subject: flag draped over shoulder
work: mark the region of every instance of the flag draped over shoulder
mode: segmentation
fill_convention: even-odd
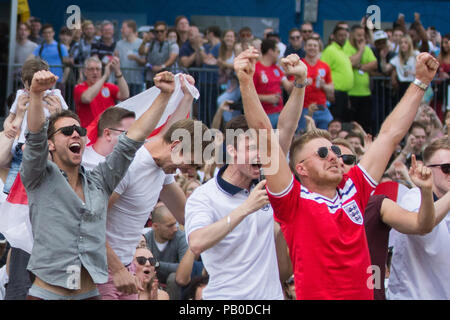
[[[152,104],[161,91],[155,85],[145,91],[126,100],[113,107],[120,107],[135,112],[137,120]],[[155,129],[150,136],[154,135],[161,131],[161,130],[175,111],[184,95],[181,88],[180,79],[180,74],[175,74],[175,89],[162,116],[161,117]],[[87,133],[89,141],[88,146],[94,144],[97,138],[97,126],[100,115],[98,118],[91,122],[87,129]],[[195,99],[199,99],[199,92],[196,87],[190,84],[185,79],[186,86],[190,93]]]
[[[29,210],[27,197],[25,189],[21,181],[20,174],[18,174],[11,188],[8,196],[6,200],[0,208],[0,231],[5,237],[12,247],[21,249],[31,254],[33,243],[33,238],[29,214]]]

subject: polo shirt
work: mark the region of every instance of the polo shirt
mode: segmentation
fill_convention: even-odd
[[[335,90],[342,91],[346,92],[352,89],[354,80],[352,66],[350,60],[348,56],[340,45],[335,42],[331,43],[333,44],[328,45],[322,53],[321,60],[329,65],[331,72]]]
[[[209,274],[209,282],[203,290],[203,299],[208,300],[276,300],[283,300],[283,295],[279,275],[275,245],[273,211],[269,204],[249,215],[220,241],[212,247],[202,252],[201,257],[204,265]],[[221,177],[227,166],[223,166],[216,177],[196,189],[187,201],[185,212],[185,231],[188,243],[190,234],[196,230],[206,227],[220,220],[244,203],[248,199],[249,191],[230,184]]]
[[[319,78],[324,80],[326,84],[332,83],[331,72],[329,66],[321,60],[317,60],[316,65],[310,65],[306,60],[302,60],[307,67],[307,77],[311,84],[305,87],[304,108],[308,108],[309,104],[315,103],[318,105],[325,105],[327,100],[326,95],[324,90],[320,88]]]
[[[255,66],[255,72],[253,76],[253,80],[256,90],[258,94],[266,95],[271,94],[279,94],[279,100],[277,104],[273,104],[268,102],[261,102],[264,109],[267,114],[277,113],[281,112],[283,107],[282,90],[281,86],[282,84],[282,80],[286,78],[282,70],[278,66],[274,64],[270,66],[266,66],[258,61]]]
[[[354,80],[354,84],[352,88],[348,92],[348,96],[370,96],[371,93],[370,88],[370,78],[368,72],[364,72],[358,69],[354,68],[353,70]],[[362,54],[360,62],[362,64],[366,64],[377,60],[370,47],[366,45]],[[348,40],[344,45],[343,49],[346,54],[349,57],[357,53],[358,49],[353,46]]]
[[[295,283],[297,299],[316,300],[373,300],[373,289],[369,288],[367,284],[372,276],[371,263],[364,226],[364,211],[370,195],[376,187],[376,183],[364,169],[361,165],[357,165],[344,175],[337,188],[335,197],[331,199],[317,193],[310,191],[292,176],[292,181],[286,189],[279,193],[272,193],[267,189],[270,202],[274,210],[275,220],[279,222],[287,243],[294,271]]]
[[[82,103],[81,96],[89,87],[86,81],[82,83],[75,86],[74,91],[74,99],[76,110],[76,112],[80,118],[81,126],[86,128],[91,122],[105,110],[110,107],[115,105],[118,96],[119,88],[117,85],[110,83],[104,83],[102,88],[94,99],[88,104]]]
[[[54,41],[50,44],[43,42],[41,45],[37,46],[33,52],[33,56],[39,57],[39,51],[43,45],[43,49],[41,53],[41,58],[47,62],[50,67],[50,71],[58,77],[57,83],[61,81],[63,76],[63,67],[52,67],[53,65],[60,66],[64,64],[60,57],[58,50],[58,44],[61,50],[61,55],[63,58],[68,57],[68,52],[65,46],[57,43],[58,42]]]

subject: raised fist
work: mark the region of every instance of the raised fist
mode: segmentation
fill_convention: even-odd
[[[416,59],[416,78],[427,85],[432,81],[439,67],[439,63],[430,53],[423,52],[418,55]]]
[[[239,80],[245,80],[252,79],[255,69],[255,65],[258,58],[259,54],[258,50],[252,47],[244,51],[235,58],[234,63],[234,69],[237,76]]]
[[[287,75],[293,75],[297,78],[295,79],[298,80],[304,81],[307,75],[307,69],[306,65],[302,62],[297,54],[291,54],[286,57],[287,58],[281,58],[280,62]]]
[[[30,92],[37,93],[42,93],[47,90],[52,88],[55,84],[58,78],[58,77],[49,71],[46,71],[42,70],[37,72],[33,75],[33,77],[31,82],[30,91]]]
[[[165,71],[164,72],[158,73],[154,78],[154,82],[156,87],[160,89],[162,93],[167,93],[172,94],[175,88],[175,85],[174,76],[171,72]]]

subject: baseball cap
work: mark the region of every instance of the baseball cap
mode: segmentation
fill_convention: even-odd
[[[374,41],[382,40],[384,39],[388,39],[387,33],[382,30],[377,30],[379,31],[374,32],[373,37],[374,37]]]

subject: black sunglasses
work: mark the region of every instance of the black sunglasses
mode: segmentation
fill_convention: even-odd
[[[126,132],[126,130],[111,128],[106,128],[113,131],[121,132],[122,133]]]
[[[328,152],[329,148],[327,147],[319,147],[317,151],[318,156],[322,159],[324,159],[328,156]],[[334,145],[333,144],[330,148],[336,156],[340,157],[341,155],[341,150],[338,146]],[[307,159],[303,159],[305,160],[300,161],[301,164],[303,162]]]
[[[348,165],[352,165],[355,164],[356,160],[356,156],[354,155],[349,154],[345,154],[340,156],[342,159],[344,163],[344,164]]]
[[[147,260],[149,261],[150,265],[156,267],[156,268],[159,267],[159,261],[156,260],[156,258],[152,257],[147,258],[143,256],[138,256],[137,258],[136,256],[136,261],[137,261],[139,265],[144,266],[146,264]]]
[[[447,164],[440,164],[428,165],[428,167],[440,167],[441,171],[445,174],[449,174],[450,172],[450,163],[445,163]]]
[[[86,136],[87,132],[86,128],[80,127],[82,126],[72,125],[73,126],[68,126],[62,127],[58,129],[49,136],[51,137],[57,133],[59,131],[66,136],[71,136],[75,130],[81,137],[82,137]]]

